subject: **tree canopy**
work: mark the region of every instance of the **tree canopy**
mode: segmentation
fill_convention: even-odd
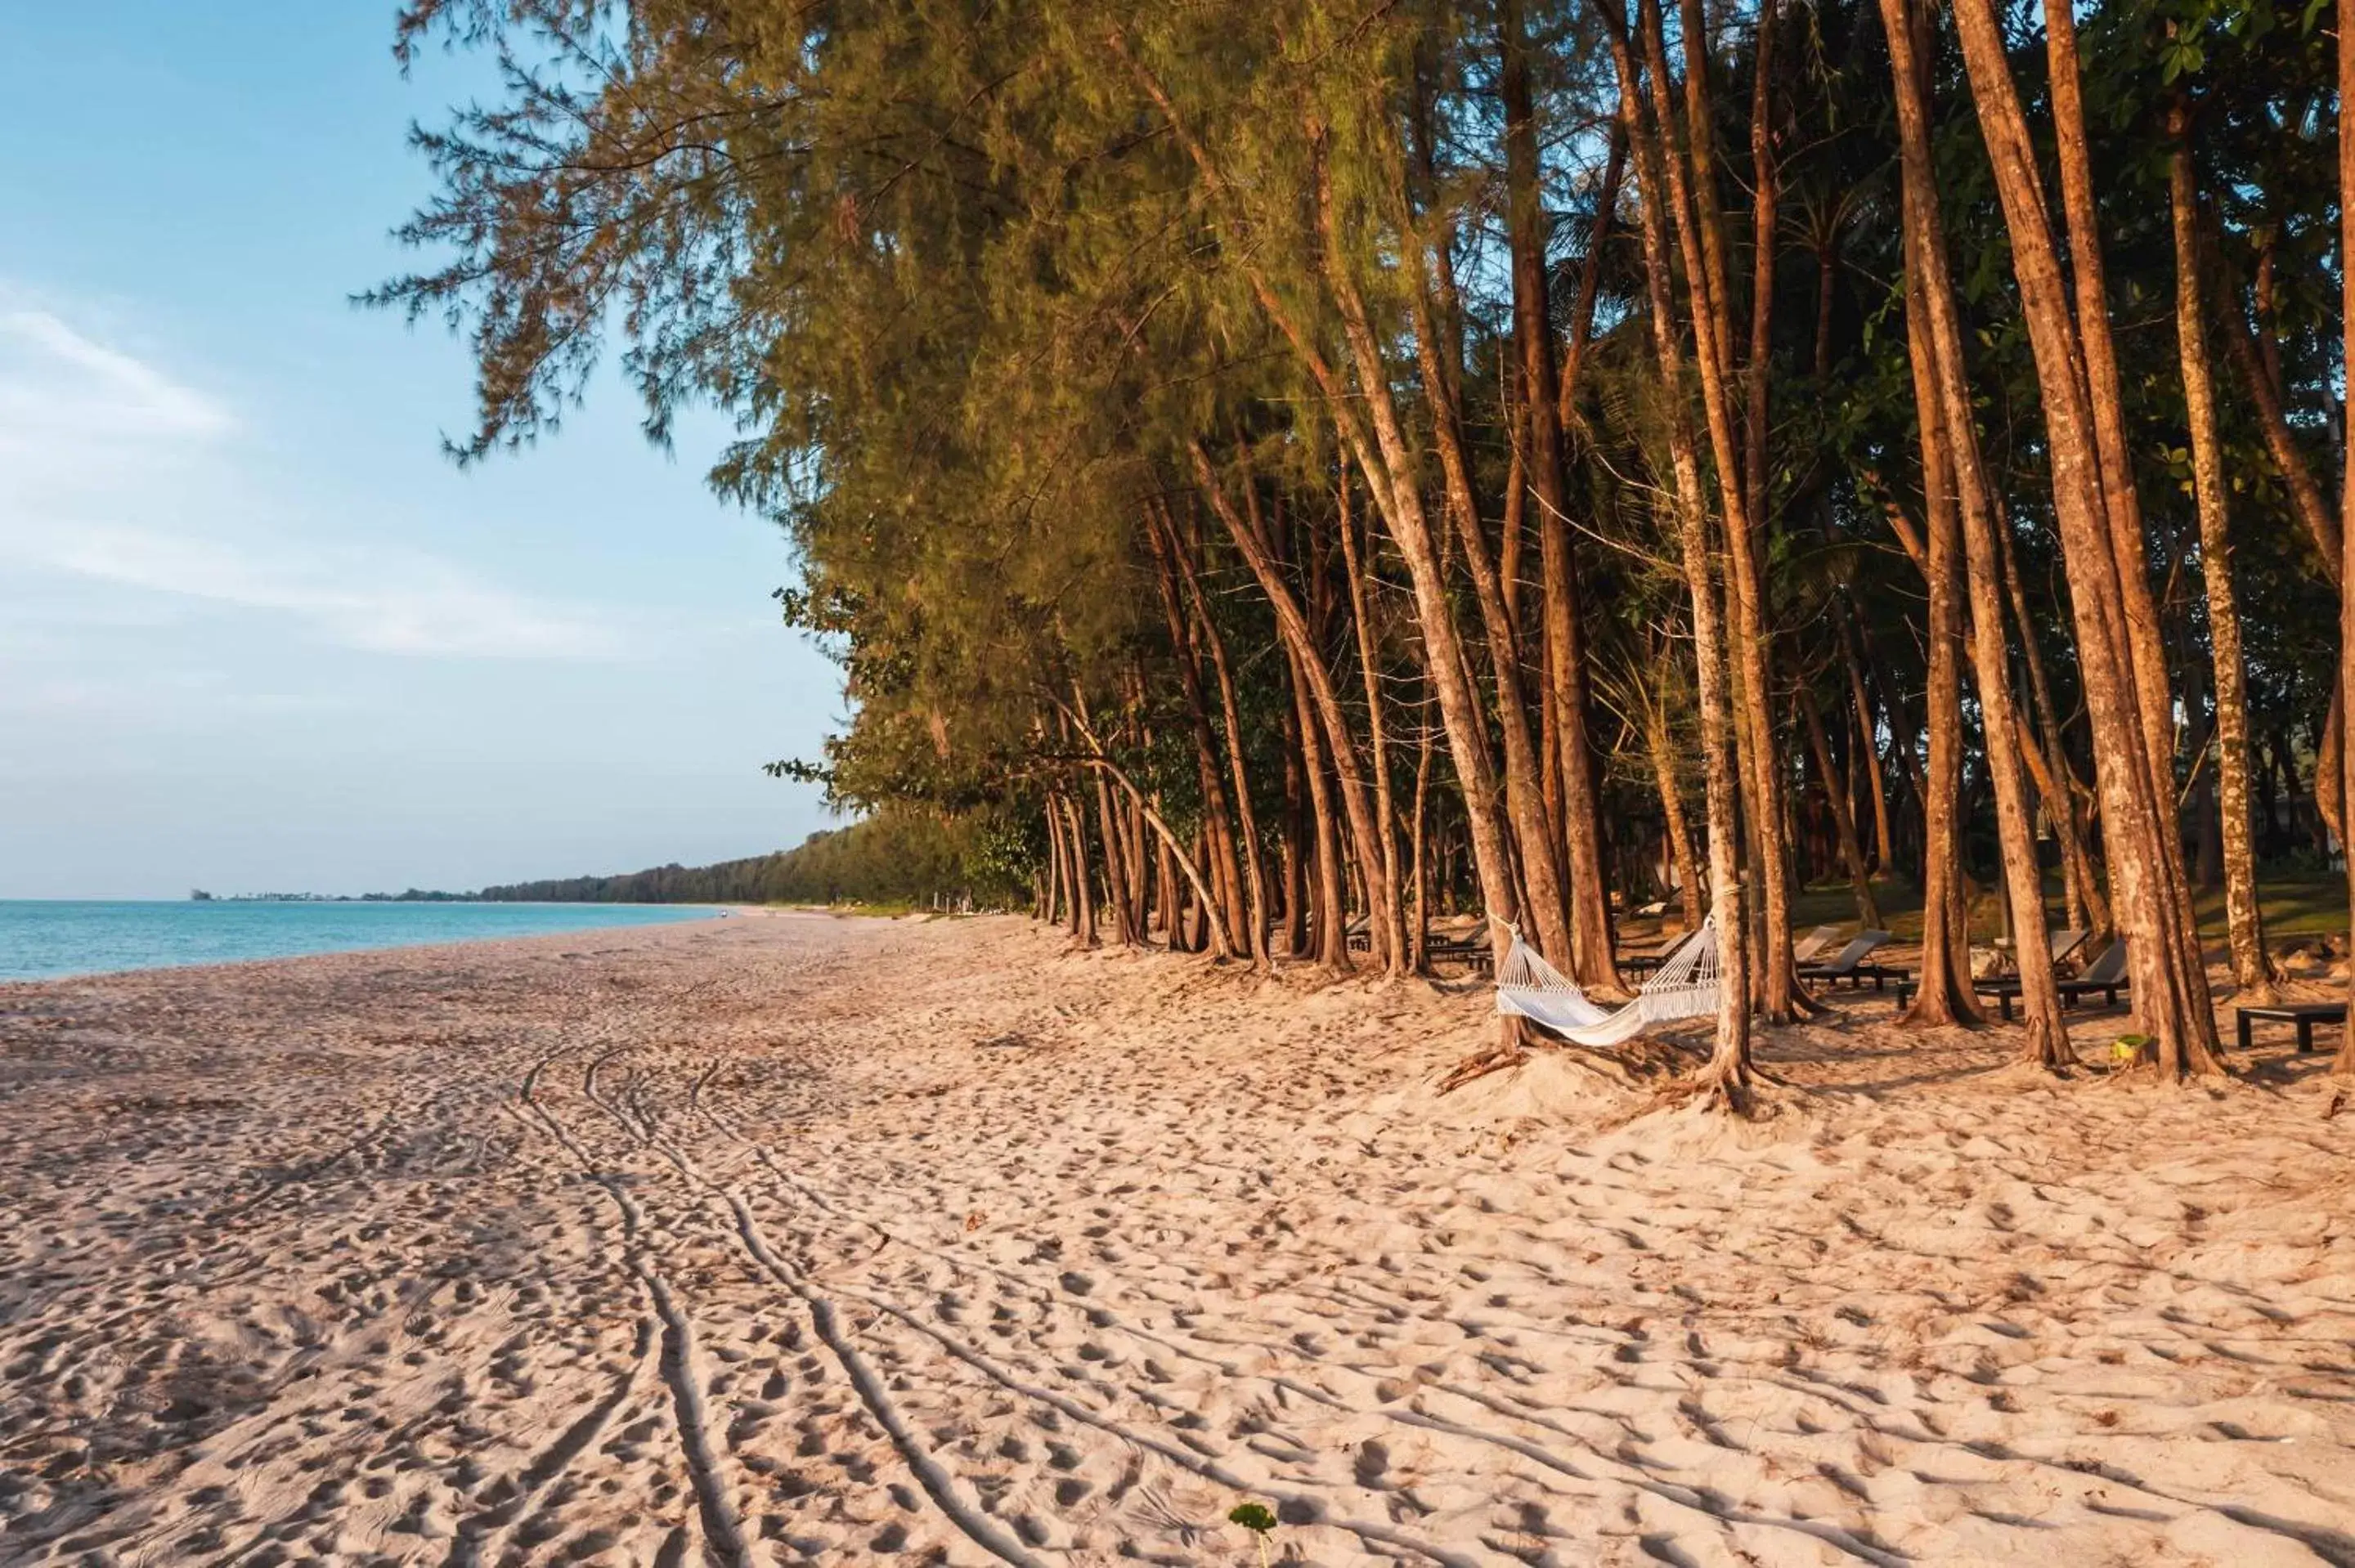
[[[1702,1089],[1737,1106],[1748,1096],[1750,1022],[1806,1015],[1790,930],[1799,888],[1838,879],[1877,925],[1875,875],[1902,873],[1925,897],[1920,1022],[1976,1023],[1967,906],[1983,888],[2003,900],[2022,969],[2025,1056],[2067,1066],[2045,924],[2105,927],[2129,944],[2137,1012],[2167,1073],[2220,1071],[2193,890],[2225,885],[2234,985],[2261,993],[2272,980],[2254,887],[2261,869],[2337,856],[2345,791],[2339,721],[2345,210],[2338,103],[2355,60],[2325,1],[2109,0],[2086,7],[1909,0],[1540,0],[813,5],[701,0],[414,0],[398,46],[488,50],[504,90],[416,136],[436,191],[401,232],[431,259],[371,298],[467,333],[480,374],[465,461],[551,433],[614,344],[655,440],[696,400],[739,420],[712,483],[781,524],[800,567],[781,605],[841,662],[855,716],[800,773],[844,806],[989,822],[1043,916],[1243,961],[1421,968],[1434,918],[1461,908],[1510,921],[1583,985],[1617,985],[1614,923],[1647,900],[1716,915],[1728,989]]]

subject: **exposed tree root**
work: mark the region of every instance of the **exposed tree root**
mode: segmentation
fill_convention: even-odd
[[[1501,1018],[1498,1043],[1459,1062],[1440,1080],[1435,1092],[1443,1096],[1480,1078],[1526,1065],[1540,1050],[1557,1056],[1566,1064],[1625,1088],[1642,1088],[1690,1068],[1692,1052],[1669,1042],[1638,1038],[1607,1050],[1566,1046],[1520,1019]]]
[[[1470,1083],[1497,1073],[1518,1068],[1531,1059],[1527,1053],[1513,1045],[1502,1045],[1468,1056],[1458,1063],[1439,1082],[1435,1093],[1444,1096]]]

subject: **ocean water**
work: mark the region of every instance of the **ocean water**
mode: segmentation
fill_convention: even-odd
[[[712,917],[712,908],[687,906],[563,904],[22,901],[0,900],[0,981],[591,930]]]

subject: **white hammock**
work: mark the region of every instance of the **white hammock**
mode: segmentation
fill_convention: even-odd
[[[1575,982],[1561,973],[1522,941],[1517,929],[1508,926],[1511,946],[1496,970],[1497,1012],[1526,1018],[1576,1044],[1594,1047],[1613,1046],[1643,1033],[1647,1025],[1717,1013],[1720,1002],[1719,952],[1712,915],[1672,951],[1631,1002],[1609,1012],[1590,1001]]]

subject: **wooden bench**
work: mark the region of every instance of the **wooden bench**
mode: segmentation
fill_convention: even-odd
[[[2296,1028],[2297,1051],[2302,1054],[2315,1050],[2314,1029],[2317,1023],[2344,1024],[2347,1017],[2347,1004],[2342,1001],[2245,1006],[2237,1009],[2237,1033],[2239,1049],[2245,1052],[2252,1048],[2252,1025],[2256,1021],[2291,1022]]]

